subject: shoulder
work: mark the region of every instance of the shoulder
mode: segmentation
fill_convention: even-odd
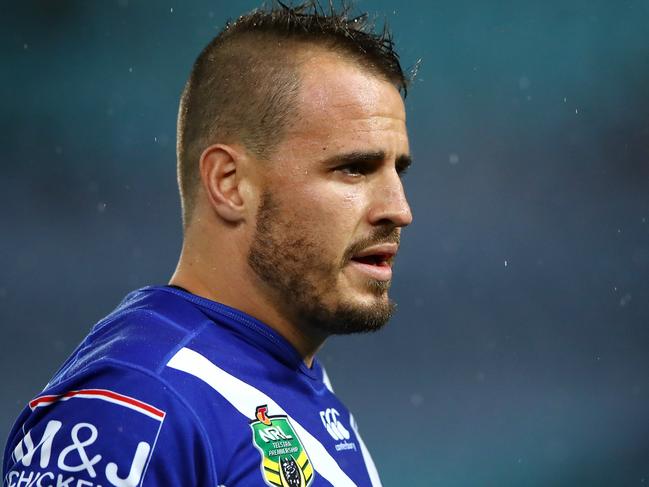
[[[102,363],[117,363],[151,372],[155,374],[159,373],[173,354],[210,324],[209,320],[192,304],[172,293],[165,292],[164,288],[145,288],[129,294],[115,310],[96,324],[88,335],[50,381],[51,386],[69,379],[86,368]]]
[[[154,289],[133,292],[110,314],[94,326],[91,332],[55,375],[42,393],[32,400],[18,419],[10,436],[4,460],[5,481],[10,485],[34,484],[123,486],[130,485],[189,485],[216,484],[210,441],[185,390],[179,393],[173,378],[168,376],[166,364],[182,345],[196,336],[209,322],[195,307],[173,294]]]
[[[147,371],[120,364],[103,363],[89,367],[68,380],[51,387],[32,400],[17,422],[10,436],[4,461],[5,481],[10,485],[22,485],[20,481],[34,484],[122,486],[133,485],[191,485],[216,484],[209,443],[204,430],[191,407],[162,379]]]

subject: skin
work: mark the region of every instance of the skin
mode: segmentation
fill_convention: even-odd
[[[398,91],[392,84],[336,53],[313,49],[305,52],[300,72],[302,81],[298,101],[298,116],[269,160],[258,160],[237,143],[219,143],[206,148],[200,159],[202,186],[192,222],[187,229],[178,266],[170,282],[198,295],[244,311],[274,328],[294,346],[310,367],[315,353],[333,331],[325,326],[314,326],[309,319],[309,311],[300,306],[300,298],[293,296],[258,269],[251,267],[250,256],[260,249],[268,251],[260,254],[270,269],[277,269],[278,278],[303,276],[304,302],[316,301],[328,311],[343,307],[363,312],[392,307],[388,296],[389,278],[378,278],[350,259],[352,255],[371,245],[398,241],[401,229],[411,223],[412,215],[404,193],[400,173],[408,163],[409,153],[404,104]],[[365,155],[361,165],[341,157],[349,154]]]

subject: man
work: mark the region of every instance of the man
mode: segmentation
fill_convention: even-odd
[[[10,436],[4,460],[5,486],[133,486],[138,485],[229,486],[378,486],[380,479],[348,409],[334,396],[326,374],[314,355],[329,335],[373,331],[387,323],[394,306],[387,295],[401,231],[412,219],[400,178],[410,161],[404,105],[399,91],[407,84],[389,38],[366,31],[361,18],[351,19],[335,12],[324,13],[316,5],[291,8],[281,5],[268,11],[254,11],[231,24],[208,45],[196,61],[181,100],[178,123],[178,174],[183,209],[184,243],[178,266],[168,286],[149,287],[133,292],[109,316],[100,321],[45,388],[24,410]]]

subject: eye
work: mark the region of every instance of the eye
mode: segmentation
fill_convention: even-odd
[[[367,169],[363,165],[359,164],[347,164],[336,168],[336,170],[346,175],[354,177],[359,177],[367,173]]]
[[[408,171],[409,168],[411,164],[410,160],[406,161],[397,161],[395,169],[399,177],[403,178]]]

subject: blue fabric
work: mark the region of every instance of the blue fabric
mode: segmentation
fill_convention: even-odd
[[[195,376],[168,366],[169,360],[180,350],[186,348],[198,353],[220,369],[266,394],[322,444],[328,453],[357,486],[371,485],[368,473],[348,410],[324,384],[322,367],[316,359],[310,369],[290,344],[267,325],[237,310],[169,286],[144,288],[130,293],[113,312],[97,324],[44,389],[23,411],[11,432],[4,456],[3,477],[5,486],[111,486],[142,485],[225,486],[229,487],[271,485],[264,477],[261,451],[255,445],[251,425],[256,419],[254,409],[245,416],[211,386]],[[316,470],[307,485],[332,485]]]

